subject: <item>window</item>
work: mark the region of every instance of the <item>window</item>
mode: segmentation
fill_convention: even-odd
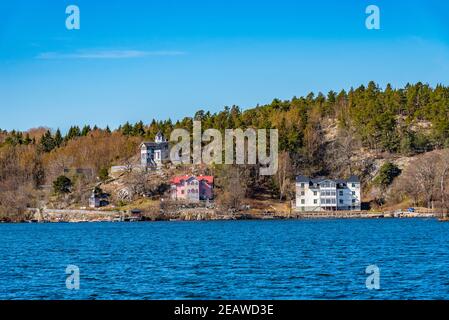
[[[352,191],[352,195],[355,196],[356,192],[355,194],[355,191]]]
[[[352,187],[355,188],[356,186],[356,184],[354,183],[352,183]]]
[[[314,199],[314,204],[317,204],[318,202],[318,200],[316,199]]]
[[[314,191],[313,195],[314,193],[314,196],[317,196],[317,191]]]
[[[343,204],[343,199],[340,199],[339,202],[341,204]]]
[[[339,191],[339,196],[343,196],[343,191]]]
[[[181,190],[181,194],[184,194],[186,192],[183,190]]]
[[[352,203],[355,203],[356,201],[356,199],[352,199]]]
[[[300,186],[302,187],[300,188],[302,188],[306,187],[305,186],[304,182],[303,184],[302,182]]]
[[[303,204],[305,204],[305,200],[303,198],[301,201],[301,204],[305,205]]]
[[[304,196],[305,194],[305,192],[303,191],[301,191],[301,196]]]

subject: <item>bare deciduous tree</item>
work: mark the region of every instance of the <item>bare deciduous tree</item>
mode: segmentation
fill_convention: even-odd
[[[449,193],[446,187],[447,182],[448,184],[449,168],[449,150],[445,150],[442,155],[441,158],[439,165],[440,168],[439,173],[440,200],[441,205],[441,209],[445,212],[443,212],[443,216],[446,217],[447,215],[449,203]]]
[[[423,203],[429,209],[434,207],[434,201],[438,199],[440,184],[439,174],[440,170],[439,166],[440,162],[440,158],[438,154],[432,153],[421,157],[411,163],[405,172],[398,178],[393,187],[393,193],[400,194],[404,197],[412,198],[415,204]]]
[[[359,140],[355,138],[354,134],[349,130],[340,130],[337,137],[335,141],[328,149],[326,158],[328,167],[337,175],[340,176],[350,175],[354,174],[354,162],[353,157],[358,150],[360,149],[361,145]]]
[[[285,196],[291,184],[292,170],[291,160],[288,152],[284,151],[278,156],[278,170],[274,178],[276,184],[279,190],[279,200],[281,201]]]

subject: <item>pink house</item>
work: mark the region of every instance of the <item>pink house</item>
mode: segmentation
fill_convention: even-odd
[[[190,176],[187,175],[183,176],[177,176],[172,178],[171,183],[171,198],[174,200],[182,200],[194,202],[197,202],[201,200],[209,200],[213,199],[213,184],[214,180],[213,176]]]

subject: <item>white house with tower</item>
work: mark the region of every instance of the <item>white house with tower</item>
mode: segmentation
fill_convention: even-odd
[[[140,145],[141,155],[141,166],[145,168],[160,168],[164,161],[169,160],[169,142],[165,138],[161,132],[156,133],[155,142],[144,142]]]

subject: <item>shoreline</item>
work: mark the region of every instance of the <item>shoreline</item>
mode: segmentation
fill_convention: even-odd
[[[190,214],[147,214],[139,217],[133,216],[122,216],[118,219],[117,212],[104,212],[98,211],[96,215],[84,214],[80,216],[63,215],[60,213],[47,215],[45,218],[20,221],[0,221],[0,223],[82,223],[109,222],[109,223],[128,222],[179,222],[183,221],[187,222],[198,221],[227,221],[250,220],[256,221],[279,220],[336,220],[359,219],[437,219],[442,222],[446,221],[439,214],[431,213],[398,213],[376,212],[311,212],[272,214],[239,213],[229,214],[218,214],[206,215],[199,213],[194,215]]]

